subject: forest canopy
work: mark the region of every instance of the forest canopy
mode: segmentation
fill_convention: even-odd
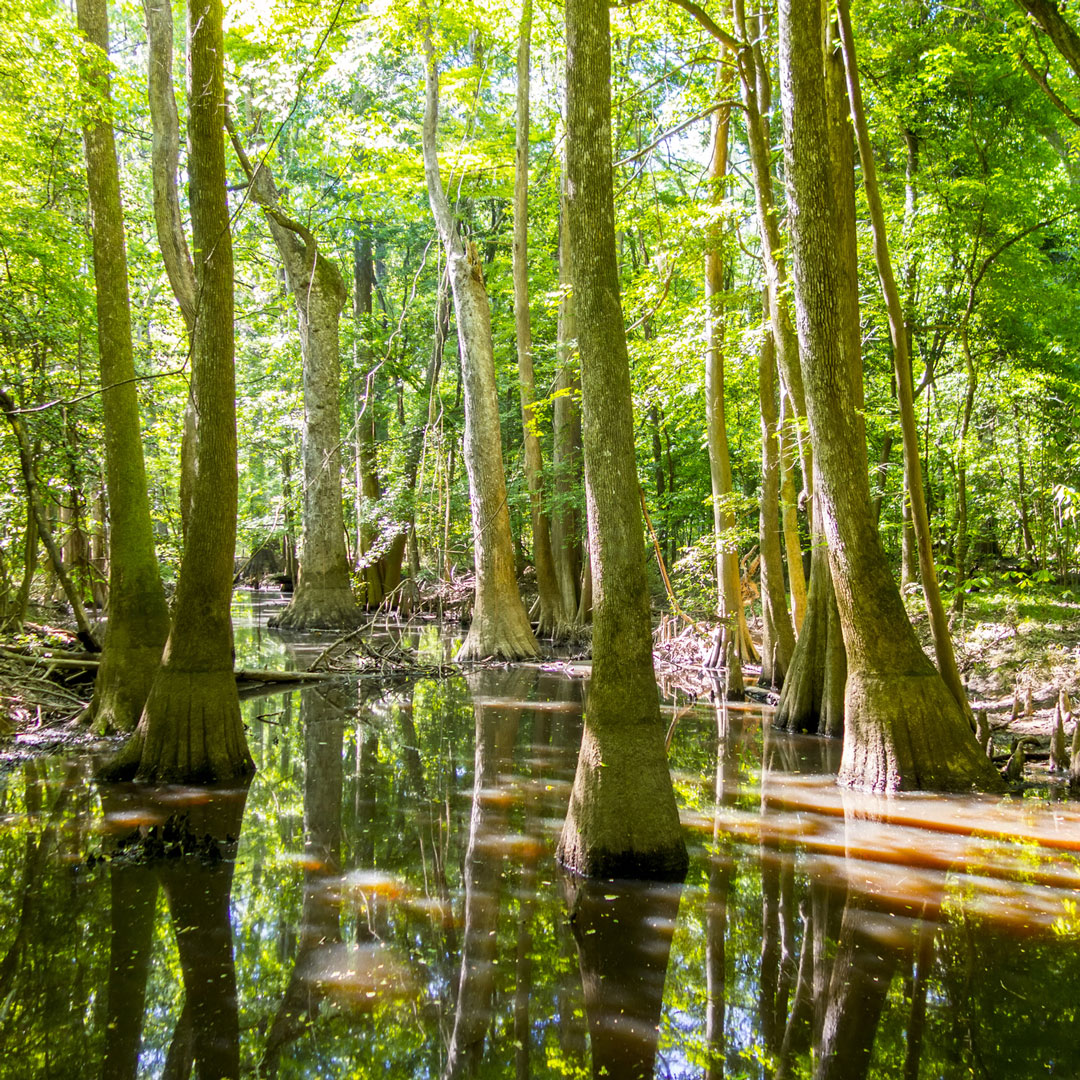
[[[228,4],[223,62],[232,139],[225,149],[233,239],[239,482],[238,558],[299,539],[303,492],[299,474],[303,390],[300,319],[273,235],[237,148],[273,174],[280,211],[312,237],[345,284],[339,337],[342,493],[347,556],[357,580],[399,540],[413,576],[466,570],[472,555],[456,318],[442,282],[446,262],[429,207],[421,143],[427,32],[439,69],[438,160],[461,234],[476,251],[489,299],[508,503],[519,571],[532,563],[534,529],[525,456],[526,425],[540,440],[544,513],[567,520],[580,546],[583,497],[573,458],[558,452],[560,415],[579,393],[560,323],[570,295],[559,252],[565,134],[563,9],[542,1],[532,10],[528,116],[528,288],[535,404],[523,414],[515,340],[513,264],[516,60],[523,11],[517,4],[303,3]],[[964,596],[987,571],[1067,584],[1080,574],[1077,266],[1080,105],[1068,19],[1052,4],[981,3],[947,6],[860,1],[852,12],[863,98],[887,232],[909,336],[917,429],[934,556],[947,602]],[[612,131],[618,264],[632,376],[638,473],[645,504],[680,603],[692,611],[718,610],[714,500],[723,502],[722,547],[743,556],[757,545],[762,466],[759,353],[768,324],[760,300],[769,262],[756,212],[747,105],[740,91],[741,46],[755,51],[781,243],[789,243],[775,14],[683,0],[644,0],[612,7]],[[0,342],[4,386],[31,441],[38,480],[77,584],[88,600],[103,600],[106,507],[88,201],[80,131],[89,105],[76,89],[86,45],[63,6],[0,3]],[[188,333],[164,270],[154,223],[146,27],[143,8],[127,2],[111,6],[112,123],[116,132],[128,251],[133,341],[154,532],[168,581],[182,551],[180,448],[190,373]],[[872,495],[883,547],[905,584],[918,578],[913,544],[905,542],[904,475],[888,316],[877,278],[866,194],[854,184],[865,433]],[[26,562],[28,517],[15,440],[0,440],[0,599],[14,615]],[[730,491],[714,494],[708,453],[705,351],[718,309]],[[782,450],[794,493],[806,487],[784,387],[776,402],[789,436]],[[181,118],[186,117],[183,21],[177,11],[173,75]],[[716,131],[723,130],[728,161],[722,175],[711,169]],[[719,294],[705,285],[706,252],[717,252]],[[180,200],[186,217],[187,150],[181,129]],[[810,549],[810,520],[798,522],[802,551]]]

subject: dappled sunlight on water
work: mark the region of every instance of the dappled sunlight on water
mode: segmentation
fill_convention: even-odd
[[[116,1075],[160,1075],[170,1054],[204,1046],[226,1075],[439,1077],[469,1067],[482,1076],[719,1076],[1080,1076],[1072,1002],[1080,998],[1080,808],[1042,800],[906,795],[886,799],[841,792],[833,782],[840,744],[763,730],[760,710],[684,702],[667,711],[665,726],[675,719],[670,759],[693,863],[685,885],[648,888],[626,882],[581,883],[561,877],[554,860],[581,734],[582,680],[535,667],[470,672],[468,677],[386,688],[343,681],[245,703],[245,720],[258,772],[247,791],[92,786],[89,761],[38,760],[0,778],[0,1059],[0,1077],[95,1075],[107,1058]],[[285,645],[263,629],[275,601],[248,598],[252,662],[299,666],[322,642]]]

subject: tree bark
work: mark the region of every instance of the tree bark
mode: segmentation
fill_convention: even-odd
[[[290,605],[271,623],[281,629],[339,629],[357,626],[362,616],[352,592],[346,551],[341,481],[340,362],[339,320],[347,295],[339,268],[321,252],[312,231],[283,213],[272,174],[265,163],[253,168],[233,127],[229,124],[233,145],[249,179],[251,197],[263,210],[284,266],[286,283],[297,309],[303,366],[304,419],[302,433],[303,502],[301,547],[298,578]]]
[[[111,97],[108,69],[108,28],[106,0],[77,0],[78,23],[92,50],[80,66],[85,104],[84,138],[92,229],[97,305],[99,366],[102,391],[106,477],[111,518],[109,591],[110,603],[101,664],[96,677],[90,715],[100,732],[133,730],[141,714],[169,631],[169,615],[155,550],[143,453],[132,344],[126,249],[118,165],[110,115]]]
[[[173,86],[173,51],[174,27],[171,0],[144,0],[148,46],[148,99],[151,122],[151,166],[155,227],[163,264],[190,338],[194,333],[198,307],[196,276],[184,230],[178,185],[180,139],[178,114]],[[185,535],[189,518],[195,467],[194,461],[197,418],[193,394],[189,392],[186,402],[181,453],[180,498],[181,525]]]
[[[908,330],[898,287],[893,273],[876,173],[876,167],[863,107],[848,0],[838,0],[837,11],[846,67],[848,91],[859,150],[865,192],[873,230],[875,259],[888,313],[904,451],[905,485],[918,545],[920,573],[933,638],[938,669],[946,685],[965,714],[970,711],[955,657],[944,606],[937,583],[929,521],[925,503],[913,392]]]
[[[532,0],[525,0],[522,11],[517,59],[516,138],[514,203],[513,270],[515,326],[524,442],[524,465],[530,500],[533,552],[539,599],[538,634],[545,637],[564,637],[569,627],[570,621],[559,584],[552,547],[549,517],[543,505],[543,460],[535,410],[536,398],[529,299],[528,264],[528,230],[530,42],[532,19]]]
[[[465,459],[471,499],[476,585],[472,624],[458,655],[459,660],[495,657],[508,660],[536,656],[539,651],[517,585],[501,444],[490,308],[479,254],[474,244],[461,242],[440,177],[436,143],[438,111],[438,71],[429,34],[427,45],[426,101],[423,128],[423,152],[429,200],[446,257],[461,347],[465,405]]]
[[[808,606],[807,583],[804,567],[798,523],[797,507],[798,495],[794,478],[794,464],[797,457],[797,445],[793,446],[792,418],[785,414],[790,412],[790,401],[782,390],[778,432],[780,479],[781,519],[793,618],[796,635],[801,633]]]
[[[255,771],[242,726],[233,663],[233,637],[230,611],[238,492],[235,405],[232,248],[227,200],[223,121],[224,102],[222,0],[190,0],[188,11],[189,97],[190,181],[193,241],[198,257],[196,276],[199,288],[198,316],[192,347],[192,391],[199,417],[190,518],[174,603],[172,629],[136,733],[104,773],[113,778],[134,776],[143,781],[207,782],[235,780]]]
[[[733,22],[740,39],[752,43],[739,51],[738,60],[757,217],[769,297],[769,307],[778,365],[784,388],[792,407],[792,418],[802,471],[804,499],[810,496],[813,483],[812,451],[810,441],[804,430],[806,407],[798,340],[791,316],[787,267],[773,188],[771,142],[768,117],[771,109],[772,93],[769,70],[764,58],[760,42],[760,16],[745,13],[743,0],[733,0]]]
[[[762,457],[762,484],[760,496],[759,545],[761,564],[762,640],[760,681],[762,685],[778,687],[783,684],[796,644],[784,586],[779,509],[780,483],[780,468],[777,429],[779,421],[775,385],[776,366],[771,329],[765,326],[759,356],[759,390],[761,407]],[[767,290],[763,298],[767,304]]]
[[[706,419],[712,497],[720,618],[727,628],[741,661],[753,663],[759,658],[747,625],[741,587],[738,549],[734,541],[735,517],[729,504],[733,486],[726,428],[724,388],[725,336],[723,238],[718,224],[714,229],[705,255],[706,351],[705,375]],[[716,113],[709,176],[712,187],[710,200],[716,208],[723,202],[728,160],[729,111],[726,107]],[[718,70],[722,79],[726,57],[722,54]]]
[[[780,7],[780,67],[785,130],[784,149],[792,225],[792,247],[800,352],[804,356],[808,415],[818,469],[816,495],[820,503],[848,662],[844,748],[840,783],[869,790],[1000,788],[1000,778],[978,747],[959,707],[918,645],[873,526],[865,446],[855,406],[854,358],[845,354],[847,343],[838,298],[845,279],[838,262],[838,242],[832,169],[820,151],[829,141],[819,0],[782,0]]]
[[[572,280],[579,316],[586,488],[594,602],[593,667],[581,752],[556,858],[573,872],[592,877],[648,877],[681,880],[689,864],[667,764],[654,670],[643,530],[639,507],[629,369],[616,263],[610,125],[610,31],[605,0],[571,0],[567,5],[567,144]]]
[[[583,563],[581,516],[575,501],[582,479],[580,398],[580,374],[575,354],[577,331],[575,304],[570,281],[569,230],[565,175],[560,202],[559,277],[561,296],[558,315],[557,346],[558,369],[553,415],[554,436],[553,447],[556,505],[552,512],[551,533],[553,552],[564,605],[574,624],[580,626],[583,620],[579,605]]]

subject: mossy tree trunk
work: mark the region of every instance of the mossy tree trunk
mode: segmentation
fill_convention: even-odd
[[[132,343],[126,250],[117,158],[110,114],[111,95],[108,68],[108,28],[106,0],[77,0],[78,23],[91,48],[81,66],[84,100],[84,139],[93,240],[98,324],[98,345],[105,442],[105,462],[111,524],[109,571],[110,606],[101,663],[96,677],[91,712],[96,729],[132,731],[141,715],[169,631],[169,615],[155,551],[143,452]]]
[[[579,319],[585,471],[594,609],[593,664],[581,750],[557,857],[570,871],[592,877],[649,877],[682,879],[688,861],[666,757],[652,657],[652,640],[644,543],[636,469],[628,355],[620,301],[615,242],[610,123],[610,30],[605,0],[571,0],[567,5],[567,146],[572,278]]]
[[[232,780],[255,771],[241,722],[233,664],[231,601],[238,493],[235,400],[232,249],[226,187],[223,119],[224,115],[222,0],[190,0],[188,11],[188,56],[192,90],[189,94],[190,185],[193,243],[197,255],[198,311],[192,350],[192,392],[199,417],[190,516],[174,602],[172,629],[136,732],[104,774],[116,778],[133,775],[144,781],[206,782]]]
[[[932,633],[939,672],[962,710],[968,713],[969,707],[956,660],[947,619],[936,576],[929,520],[925,500],[914,403],[909,332],[892,266],[876,174],[876,166],[863,107],[848,0],[839,0],[837,9],[840,33],[844,51],[848,90],[858,143],[864,185],[873,231],[875,259],[888,314],[903,443],[904,481],[910,514],[905,516],[905,544],[909,517],[914,527],[918,547],[920,575]],[[965,424],[968,416],[967,401],[965,397]]]
[[[357,626],[362,616],[352,592],[345,541],[341,478],[340,316],[347,294],[340,271],[332,259],[327,258],[309,229],[283,212],[271,171],[264,163],[253,168],[231,123],[231,139],[249,180],[252,199],[262,208],[282,260],[287,286],[297,309],[303,366],[303,422],[301,451],[303,472],[302,535],[298,577],[291,602],[272,624],[282,629],[339,629]]]
[[[789,194],[797,319],[810,429],[818,471],[815,498],[819,501],[848,661],[844,751],[840,779],[845,785],[879,791],[924,788],[946,790],[1000,787],[1000,779],[978,747],[960,709],[920,647],[903,606],[872,520],[866,451],[857,410],[853,368],[841,306],[847,276],[838,261],[842,247],[838,230],[837,199],[831,162],[820,150],[830,144],[822,37],[822,14],[818,0],[782,0],[780,7],[780,65],[785,134],[784,151]]]
[[[465,411],[464,453],[471,501],[476,582],[472,624],[458,655],[458,659],[518,659],[535,656],[540,652],[518,590],[502,451],[490,308],[479,253],[473,243],[466,244],[459,235],[448,198],[442,186],[437,155],[438,71],[430,38],[427,42],[426,100],[423,127],[423,151],[429,201],[445,253],[455,310],[461,356]]]

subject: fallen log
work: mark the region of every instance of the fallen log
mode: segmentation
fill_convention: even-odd
[[[26,663],[37,663],[52,669],[79,669],[91,671],[100,667],[100,660],[87,656],[83,657],[76,653],[57,650],[33,652],[0,647],[0,658],[20,661]],[[243,681],[267,683],[296,683],[326,679],[333,676],[327,673],[304,671],[280,671],[264,669],[238,669],[234,673],[237,681]]]

